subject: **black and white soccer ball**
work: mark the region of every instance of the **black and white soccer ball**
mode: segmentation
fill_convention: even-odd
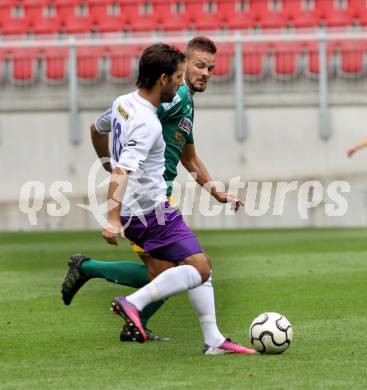
[[[250,340],[256,350],[261,353],[268,354],[278,354],[284,352],[289,346],[293,337],[293,329],[286,317],[278,313],[272,312],[266,312],[258,316],[251,324],[249,331]]]

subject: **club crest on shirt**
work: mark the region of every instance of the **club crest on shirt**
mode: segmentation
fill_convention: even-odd
[[[123,118],[123,119],[128,120],[129,116],[129,113],[119,104],[117,108],[117,110]]]
[[[181,119],[178,125],[178,129],[179,128],[189,135],[192,130],[193,125],[191,120],[189,118],[185,117]]]

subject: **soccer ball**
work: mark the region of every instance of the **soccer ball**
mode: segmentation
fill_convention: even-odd
[[[281,314],[273,312],[268,312],[260,315],[253,321],[250,327],[249,334],[250,340],[256,350],[261,353],[268,354],[278,354],[284,352],[289,346],[293,337],[293,331],[290,322]]]

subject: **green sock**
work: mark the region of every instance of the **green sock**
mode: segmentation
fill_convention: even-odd
[[[110,262],[100,261],[92,259],[85,261],[81,264],[81,268],[87,277],[92,278],[102,278],[114,283],[135,288],[140,288],[149,283],[147,268],[145,265],[130,261]],[[147,327],[148,321],[164,303],[166,299],[163,299],[149,304],[141,313],[141,321],[144,327]]]
[[[146,306],[140,314],[141,322],[144,328],[147,328],[147,324],[150,318],[158,311],[161,306],[165,303],[166,299],[162,299],[162,300],[157,301],[150,304]]]
[[[147,268],[145,265],[129,261],[111,262],[99,261],[92,259],[84,261],[81,266],[82,271],[90,278],[103,278],[111,282],[131,287],[138,288],[145,286],[149,282]]]

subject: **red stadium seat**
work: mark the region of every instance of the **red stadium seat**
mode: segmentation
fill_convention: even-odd
[[[98,18],[98,20],[96,24],[97,26],[97,30],[102,33],[121,32],[125,30],[126,28],[126,24],[125,19],[117,16],[114,17],[108,16],[106,17],[102,17]]]
[[[315,3],[309,2],[309,8],[305,7],[307,3],[302,1],[296,0],[284,0],[284,6],[287,10],[293,26],[297,28],[307,28],[316,27],[320,26],[321,20],[321,11],[317,8]]]
[[[363,26],[367,26],[367,2],[364,0],[352,0],[350,4],[351,11],[354,19],[358,22],[358,24]]]
[[[24,0],[26,9],[30,20],[31,28],[31,32],[35,34],[55,34],[61,31],[61,19],[58,14],[56,6],[48,0]]]
[[[92,19],[94,24],[96,24],[98,31],[103,33],[106,32],[120,32],[126,30],[126,25],[127,17],[125,8],[124,4],[117,1],[111,0],[92,0],[90,3],[90,10]]]
[[[24,6],[19,2],[13,3],[15,2],[10,1],[8,5],[0,6],[0,19],[1,31],[3,35],[23,35],[29,33],[29,19]]]
[[[155,11],[157,18],[158,27],[164,31],[180,31],[185,30],[189,28],[189,18],[187,13],[185,7],[184,3],[177,0],[157,0],[155,3]]]
[[[35,80],[37,76],[37,60],[39,56],[39,49],[27,48],[22,48],[18,49],[12,49],[10,53],[11,65],[12,72],[11,73],[11,79],[14,83],[19,84],[29,84]]]
[[[350,77],[354,77],[363,75],[366,71],[365,64],[365,59],[367,52],[367,41],[345,41],[340,44],[339,49],[339,57],[338,74],[342,76]]]
[[[234,51],[234,44],[224,44],[218,43],[217,45],[216,64],[213,73],[213,79],[225,79],[229,78],[232,74],[233,67]]]
[[[305,46],[306,50],[306,75],[313,77],[318,77],[320,71],[319,56],[319,43],[313,42],[306,42],[304,46]],[[327,47],[327,63],[328,73],[331,74],[334,72],[333,56],[336,52],[336,46],[335,42],[328,42]]]
[[[13,14],[14,7],[15,7],[19,4],[19,0],[0,0],[0,27],[1,27],[8,22],[7,21],[13,17],[12,12]]]
[[[77,47],[77,71],[78,79],[83,80],[90,81],[94,81],[100,79],[101,75],[101,68],[104,51],[104,47]]]
[[[27,34],[30,30],[29,23],[28,25],[28,20],[24,18],[12,18],[7,20],[7,22],[3,24],[2,29],[1,31],[3,35],[23,35]]]
[[[261,44],[250,43],[246,43],[243,47],[242,61],[243,63],[243,74],[245,79],[253,80],[260,79],[264,77],[266,73],[266,58],[268,50],[267,44],[259,43]]]
[[[338,7],[339,3],[334,0],[319,0],[318,4],[318,8],[321,12],[321,16],[323,20],[323,23],[329,27],[335,27],[348,26],[352,24],[353,20],[353,14],[352,10],[349,6],[350,1],[345,0],[345,7]]]
[[[113,81],[119,81],[125,82],[130,80],[133,74],[134,69],[134,65],[137,58],[138,48],[126,46],[127,47],[113,47],[109,48],[107,54],[109,61],[109,65],[108,78]]]
[[[62,23],[63,29],[65,33],[72,34],[79,34],[88,33],[93,30],[93,20],[90,14],[88,5],[86,2],[79,0],[61,2],[60,0],[57,6],[57,11],[59,16]]]
[[[41,35],[42,34],[49,34],[47,35],[55,34],[59,33],[62,29],[62,26],[59,18],[55,17],[44,17],[39,19],[37,23],[32,23],[31,31],[32,33]]]
[[[272,45],[273,55],[273,68],[272,72],[275,78],[287,79],[296,77],[299,73],[300,67],[300,63],[302,48],[302,44],[296,43],[281,42],[276,44]]]
[[[186,0],[185,5],[186,9],[189,19],[189,25],[197,30],[220,30],[223,26],[223,16],[218,11],[218,7],[214,1],[190,0]]]
[[[155,3],[144,0],[126,0],[123,4],[123,10],[126,14],[126,24],[128,29],[134,32],[149,32],[153,31],[157,29],[157,24],[158,20],[155,8]]]
[[[263,0],[261,1],[254,2],[253,7],[257,20],[262,28],[278,29],[287,27],[289,15],[281,0],[276,1],[274,0]]]
[[[67,63],[69,56],[69,49],[62,47],[58,48],[48,48],[44,49],[43,53],[44,69],[44,77],[47,82],[56,83],[60,83],[66,80],[67,68]]]
[[[256,25],[256,15],[253,9],[253,6],[251,2],[240,1],[230,0],[218,0],[217,4],[218,8],[218,14],[222,15],[225,26],[229,29],[245,29],[254,28]]]

